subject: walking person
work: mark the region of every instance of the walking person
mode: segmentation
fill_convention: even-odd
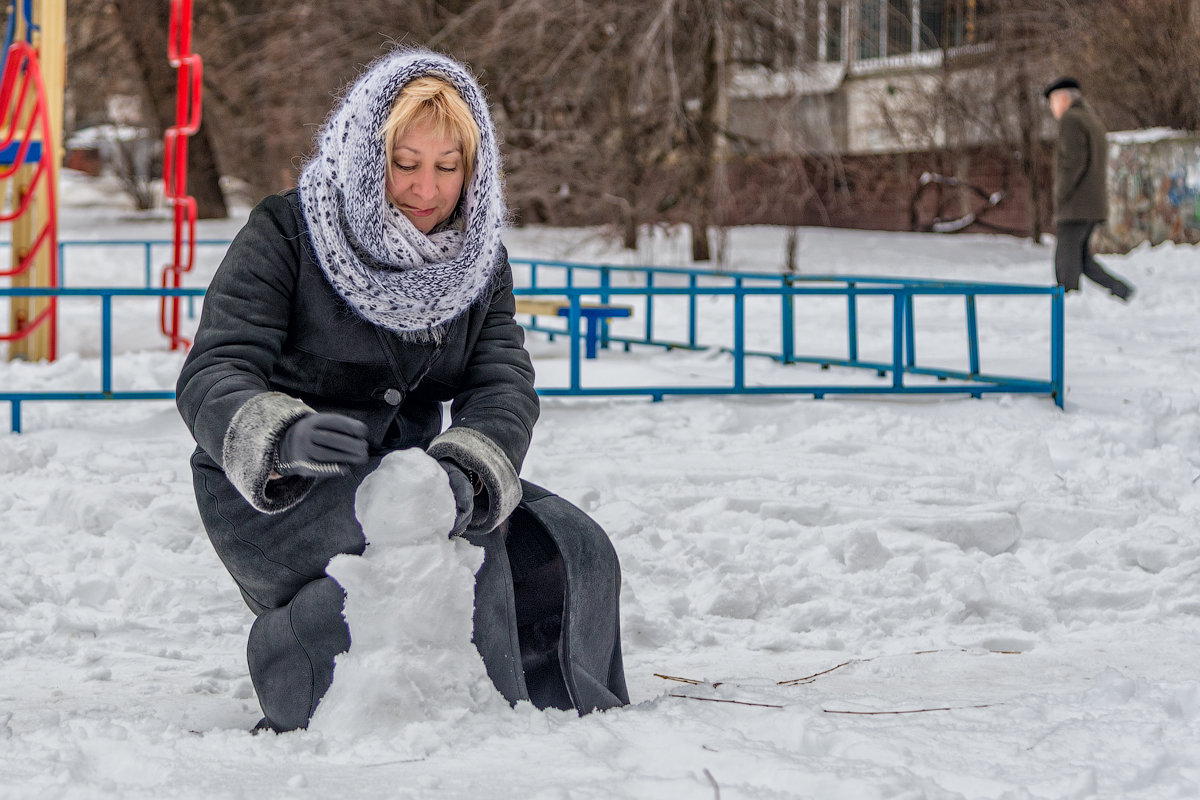
[[[621,658],[618,606],[620,575],[615,552],[603,530],[574,505],[518,477],[539,411],[532,365],[514,311],[513,277],[499,233],[506,221],[495,132],[483,91],[463,64],[425,50],[400,48],[373,63],[346,93],[318,136],[318,150],[302,170],[298,188],[261,201],[231,245],[208,289],[195,341],[177,382],[178,407],[197,443],[191,462],[199,511],[210,540],[255,617],[246,650],[250,674],[265,716],[256,728],[283,731],[306,727],[333,678],[335,657],[353,646],[342,612],[345,592],[324,570],[333,555],[363,553],[366,541],[353,509],[357,487],[389,451],[419,447],[444,467],[458,515],[451,531],[484,548],[484,562],[476,577],[473,639],[493,683],[508,701],[587,712],[628,703]],[[443,403],[451,403],[449,426],[443,424]]]
[[[1056,231],[1055,271],[1057,283],[1069,292],[1078,290],[1081,274],[1108,290],[1112,295],[1124,301],[1132,297],[1134,288],[1102,267],[1091,254],[1090,239],[1095,227],[1108,217],[1107,183],[1107,149],[1106,130],[1098,115],[1083,98],[1079,82],[1073,78],[1062,77],[1045,86],[1044,95],[1049,101],[1052,114],[1059,123],[1054,165],[1054,192]]]

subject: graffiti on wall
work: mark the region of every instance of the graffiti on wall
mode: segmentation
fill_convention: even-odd
[[[1124,253],[1146,241],[1154,245],[1169,241],[1179,243],[1200,243],[1200,134],[1154,130],[1109,134],[1109,219],[1102,237],[1102,249]]]

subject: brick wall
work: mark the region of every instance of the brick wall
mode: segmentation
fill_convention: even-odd
[[[970,232],[1002,232],[1029,236],[1028,197],[1025,179],[1015,158],[996,148],[979,148],[965,153],[935,152],[845,156],[838,160],[754,159],[731,165],[727,223],[734,224],[796,224],[898,231],[932,230],[935,220],[956,221],[973,212],[978,212],[977,221],[961,229]],[[1050,230],[1052,182],[1050,145],[1044,145],[1039,156],[1043,231]],[[934,181],[922,186],[921,177],[928,172],[965,183],[962,187]],[[1002,192],[999,202],[989,207],[988,196]]]

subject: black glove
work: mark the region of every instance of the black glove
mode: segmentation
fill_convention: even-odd
[[[447,473],[451,490],[454,496],[456,516],[453,527],[450,532],[451,537],[462,535],[468,527],[474,512],[474,497],[476,493],[473,479],[452,461],[443,459],[438,462]]]
[[[363,464],[368,460],[367,425],[361,421],[338,413],[314,413],[298,419],[286,429],[279,443],[275,471],[281,476],[294,475],[310,477],[322,477],[345,474],[349,464]]]

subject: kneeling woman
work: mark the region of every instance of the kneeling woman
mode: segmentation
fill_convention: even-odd
[[[512,276],[499,232],[506,219],[494,131],[483,92],[463,65],[429,51],[401,49],[372,64],[331,114],[296,189],[262,201],[235,239],[210,284],[195,341],[178,382],[178,407],[198,443],[191,461],[200,514],[214,547],[256,616],[248,642],[248,665],[265,717],[260,726],[280,731],[305,727],[332,680],[335,656],[353,646],[342,613],[344,593],[324,571],[334,554],[362,554],[366,542],[353,510],[356,488],[387,451],[421,447],[445,468],[458,513],[453,531],[486,548],[477,578],[473,636],[492,681],[507,699],[584,712],[627,704],[618,627],[619,566],[606,534],[577,507],[517,477],[539,410],[522,330],[515,321]],[[443,430],[442,402],[451,402],[451,424]]]

